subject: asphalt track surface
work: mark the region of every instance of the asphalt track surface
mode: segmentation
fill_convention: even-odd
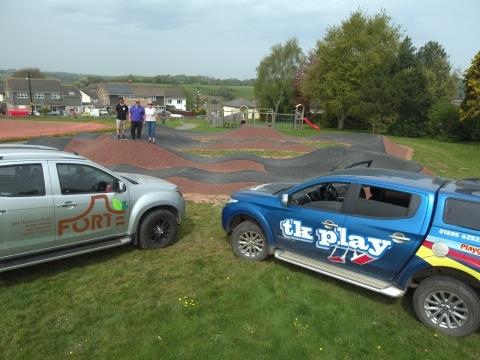
[[[174,129],[157,124],[156,144],[147,143],[148,135],[142,134],[144,141],[118,141],[115,134],[101,134],[83,133],[70,137],[39,137],[27,143],[54,147],[62,150],[73,151],[117,172],[138,173],[168,180],[178,185],[184,193],[195,193],[207,195],[229,195],[234,191],[245,187],[267,182],[286,181],[303,181],[337,169],[341,169],[358,162],[372,160],[372,167],[395,169],[416,172],[425,172],[422,166],[412,161],[406,160],[407,151],[380,135],[362,134],[319,135],[306,138],[288,137],[271,128],[261,126],[243,125],[225,133],[197,133]],[[305,155],[293,158],[280,159],[266,158],[240,152],[236,154],[211,157],[193,155],[183,152],[186,149],[207,149],[211,150],[232,149],[264,149],[305,152]],[[349,145],[323,148],[311,147],[308,143],[331,141]]]

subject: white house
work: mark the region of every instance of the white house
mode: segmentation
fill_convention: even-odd
[[[175,89],[165,89],[165,105],[167,109],[171,108],[174,106],[176,110],[182,111],[186,111],[186,103],[187,99],[183,92],[181,90]]]

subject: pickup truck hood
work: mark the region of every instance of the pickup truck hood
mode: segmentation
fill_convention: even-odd
[[[150,176],[146,175],[129,173],[116,173],[119,175],[134,181],[140,184],[151,185],[174,185],[174,184],[168,181]]]
[[[294,186],[298,184],[297,182],[280,182],[276,183],[270,183],[262,184],[254,186],[244,189],[244,190],[248,190],[267,194],[273,194],[285,189],[287,189]]]

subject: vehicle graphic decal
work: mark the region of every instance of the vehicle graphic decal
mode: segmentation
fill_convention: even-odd
[[[354,252],[348,260],[354,263],[362,265],[378,259],[389,249],[392,247],[392,241],[363,236],[352,234],[348,234],[348,229],[340,227],[330,230],[319,228],[313,232],[313,228],[302,225],[302,221],[291,219],[286,219],[280,222],[280,226],[284,238],[297,240],[312,243],[315,241],[316,248],[327,249],[333,248],[332,252],[328,258],[330,261],[338,263],[345,263],[347,258],[348,251]]]
[[[82,233],[88,230],[93,230],[107,228],[114,226],[119,226],[125,224],[125,210],[116,210],[114,207],[119,205],[114,205],[112,200],[112,207],[110,206],[108,196],[104,194],[99,195],[91,196],[89,207],[87,208],[85,212],[80,215],[73,218],[60,220],[58,222],[58,236],[63,236],[65,230],[69,229],[71,227],[74,232]],[[92,211],[96,202],[104,203],[106,211],[102,214],[89,215]],[[121,203],[120,201],[115,199],[117,202]],[[125,209],[127,207],[125,203]]]
[[[123,202],[119,200],[114,198],[113,200],[112,198],[112,205],[113,209],[118,210],[125,210],[129,207],[128,206],[126,202],[127,201],[123,201]]]
[[[453,246],[459,246],[459,249],[449,248],[448,252],[445,256],[441,257],[435,254],[434,250],[435,244],[441,241],[446,241],[443,239],[427,237],[418,251],[416,255],[431,264],[433,263],[438,264],[435,266],[447,266],[463,270],[464,272],[467,267],[469,269],[469,273],[475,272],[477,277],[480,277],[479,270],[480,272],[480,260],[476,253],[472,254],[471,250],[472,246],[464,244],[456,244]]]

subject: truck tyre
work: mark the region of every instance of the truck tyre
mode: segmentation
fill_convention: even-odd
[[[141,248],[148,250],[163,248],[171,245],[176,236],[178,225],[176,218],[169,210],[154,210],[147,214],[140,224],[139,235],[139,244]]]
[[[455,337],[460,337],[468,335],[476,330],[480,325],[480,298],[471,287],[458,280],[449,277],[433,276],[422,281],[416,289],[413,298],[413,304],[417,317],[426,325],[435,328],[438,332]]]
[[[232,233],[231,238],[231,244],[233,252],[240,258],[245,259],[259,261],[265,260],[268,256],[268,247],[266,238],[261,228],[253,222],[249,221],[245,221],[237,226]]]

